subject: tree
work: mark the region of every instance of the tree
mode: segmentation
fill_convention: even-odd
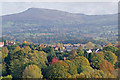
[[[6,58],[9,52],[8,48],[6,47],[2,47],[2,58],[4,61],[5,56]]]
[[[56,55],[53,48],[54,47],[48,46],[45,48],[43,48],[43,51],[47,53],[48,53],[48,57],[47,55],[48,62],[52,62],[52,58],[55,57],[56,57]]]
[[[53,57],[51,64],[54,64],[58,62],[60,60],[57,58]]]
[[[117,60],[117,56],[113,53],[110,51],[104,51],[105,57],[104,58],[108,61],[114,65],[115,64]]]
[[[45,78],[70,78],[71,76],[65,69],[65,67],[60,64],[56,63],[56,64],[51,65],[44,69],[43,73]]]
[[[14,50],[13,52],[16,53],[17,51],[21,50],[21,49],[18,45]]]
[[[7,63],[3,62],[2,63],[0,66],[1,66],[0,69],[2,69],[2,76],[6,76],[7,74],[6,68],[7,68],[6,64]]]
[[[84,52],[82,47],[78,47],[77,52],[78,55],[80,56],[84,56]]]
[[[81,66],[81,74],[82,72],[85,76],[85,78],[95,78],[93,77],[94,75],[94,69],[90,66]]]
[[[24,49],[26,53],[28,53],[32,50],[31,49],[29,46],[25,46]]]
[[[49,46],[45,47],[47,48],[43,48],[43,51],[47,53],[50,53],[54,51],[53,47]]]
[[[113,46],[106,46],[108,47],[104,47],[103,50],[110,51],[116,54],[117,57],[119,53],[117,52],[118,50],[119,49]]]
[[[31,62],[35,64],[41,68],[43,68],[45,65],[46,67],[46,65],[48,62],[47,58],[47,54],[43,51],[39,51],[36,53],[30,53],[29,58]]]
[[[108,42],[107,46],[114,46],[110,43],[112,42]]]
[[[65,71],[72,75],[77,74],[77,68],[73,62],[69,60],[65,60],[65,61],[60,60],[60,61],[55,64],[59,64],[62,65],[64,67]]]
[[[48,58],[48,62],[52,62],[53,57],[57,57],[56,56],[55,52],[50,52],[49,54],[48,52],[47,60]]]
[[[60,43],[60,48],[63,49],[63,45],[64,44]]]
[[[77,58],[70,60],[76,65],[78,73],[82,72],[81,71],[81,66],[90,66],[90,64],[87,58],[86,58],[82,56],[78,56],[80,57],[75,57]]]
[[[86,65],[82,65],[79,71],[82,72],[88,72],[89,73],[94,72],[94,69],[92,67],[87,65],[86,67]]]
[[[12,73],[13,78],[21,78],[22,77],[22,73],[26,66],[33,64],[37,65],[39,68],[43,68],[48,65],[45,65],[48,63],[47,58],[47,57],[46,53],[42,51],[38,51],[34,53],[31,53],[27,54],[23,52],[25,51],[22,52],[21,50],[16,53],[18,54],[14,54],[12,60],[11,59],[9,67],[10,73],[11,75]]]
[[[78,50],[74,49],[70,51],[69,55],[69,59],[74,59],[78,54],[77,55],[77,51]]]
[[[100,64],[100,70],[106,71],[112,73],[112,72],[114,69],[113,65],[109,62],[106,60],[104,60],[103,63]]]
[[[81,74],[76,74],[70,77],[73,78],[79,78],[77,79],[82,78],[115,78],[114,75],[110,74],[112,73],[105,72],[101,70],[91,69],[91,68],[87,66],[88,67],[86,67],[88,71],[86,71],[86,70],[80,73]],[[90,69],[90,70],[89,71],[89,69]]]
[[[99,54],[95,53],[91,59],[90,60],[90,65],[95,69],[99,69],[99,65],[104,61],[104,56],[103,56]]]
[[[24,49],[20,49],[20,50],[14,53],[14,51],[10,56],[12,60],[15,59],[23,59],[25,56],[25,50]]]
[[[35,50],[34,44],[30,44],[30,48],[33,50]]]
[[[93,56],[94,53],[89,53],[88,56],[88,60],[90,61]]]
[[[42,72],[41,71],[39,67],[35,65],[30,65],[26,67],[23,73],[22,77],[25,78],[43,78]]]
[[[85,66],[85,67],[81,73],[80,74],[76,74],[71,77],[72,78],[79,78],[77,79],[82,78],[103,78],[104,74],[104,72],[99,70],[95,70],[93,69],[89,66]]]
[[[47,60],[48,58],[48,62],[52,62],[53,57],[57,58],[56,57],[56,56],[55,52],[51,51],[48,53]]]
[[[12,80],[12,76],[10,75],[6,75],[8,76],[3,76],[5,77],[1,76],[1,80],[8,80],[6,79]]]
[[[15,44],[13,45],[8,45],[7,47],[9,51],[12,50],[13,50],[19,45]]]
[[[71,75],[77,74],[78,72],[77,73],[77,68],[75,64],[71,61],[69,60],[67,60],[63,61],[67,64],[68,68],[67,72]]]
[[[24,69],[25,65],[26,62],[23,60],[19,61],[21,60],[15,59],[11,61],[10,62],[9,70],[11,71],[10,74],[12,74],[13,78],[22,78],[22,73]]]
[[[93,49],[95,45],[91,42],[89,42],[86,44],[86,48],[89,49]]]
[[[101,46],[96,44],[94,47],[94,49],[101,49]]]

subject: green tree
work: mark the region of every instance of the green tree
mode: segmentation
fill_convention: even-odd
[[[63,49],[63,44],[61,42],[60,45],[61,49]]]
[[[48,62],[52,62],[53,57],[57,57],[56,56],[55,52],[51,51],[52,52],[49,52],[47,57],[48,61]]]
[[[77,78],[75,79],[84,78],[115,78],[114,75],[110,74],[112,73],[105,72],[101,70],[95,70],[97,69],[93,70],[94,69],[90,68],[90,66],[87,66],[84,71],[79,74],[74,74],[76,75],[71,76],[71,78]],[[87,68],[87,69],[86,70],[86,68]],[[90,70],[89,71],[89,69],[90,69]]]
[[[12,76],[10,75],[6,75],[8,76],[3,76],[5,77],[1,76],[1,80],[9,80],[7,79],[12,80]]]
[[[104,58],[108,61],[114,65],[117,61],[117,57],[113,52],[109,51],[104,51],[105,57]]]
[[[2,70],[2,76],[6,76],[7,74],[6,67],[7,69],[6,63],[4,62],[2,62],[0,70],[1,68]]]
[[[77,52],[78,55],[80,56],[84,56],[84,52],[82,47],[78,47]]]
[[[25,78],[43,78],[42,72],[41,71],[39,67],[35,65],[30,65],[26,67],[23,73],[22,77]]]
[[[80,71],[81,72],[86,72],[91,73],[89,72],[94,72],[94,69],[90,66],[82,65]]]
[[[28,53],[32,50],[31,49],[29,46],[25,46],[24,49],[26,53]]]
[[[22,78],[22,73],[24,69],[25,65],[26,62],[23,60],[21,61],[17,59],[15,59],[10,62],[9,70],[10,70],[13,77],[14,78]]]
[[[5,56],[6,58],[9,52],[8,48],[6,47],[2,47],[2,58],[4,61]]]
[[[118,50],[119,49],[113,46],[106,46],[108,47],[104,47],[103,50],[110,51],[116,54],[117,57],[119,53],[117,52]]]
[[[47,48],[43,48],[43,51],[47,53],[53,52],[55,50],[50,46],[45,47]]]
[[[80,56],[78,57],[74,58],[76,59],[70,60],[76,65],[78,73],[82,72],[81,71],[81,66],[90,66],[90,64],[87,58],[83,57],[84,56]]]
[[[97,44],[94,46],[94,49],[101,49],[101,46]]]
[[[86,44],[86,48],[89,49],[93,49],[95,45],[91,42],[89,42]]]
[[[52,65],[51,65],[44,69],[43,73],[45,78],[68,78],[72,76],[65,70],[65,67],[60,64],[54,64]]]
[[[14,53],[15,53],[20,50],[22,49],[18,46],[14,49]]]
[[[78,50],[74,49],[70,51],[69,55],[69,59],[74,59],[78,54],[77,55],[77,51]]]
[[[30,53],[29,56],[30,61],[35,64],[41,68],[47,65],[45,64],[48,64],[47,55],[44,51],[43,51],[39,51],[36,53]]]
[[[71,75],[77,74],[77,68],[73,62],[69,60],[62,61],[62,60],[56,63],[61,65],[64,66],[65,70]]]
[[[35,50],[34,44],[30,44],[30,48],[33,50]]]
[[[24,49],[20,49],[20,50],[14,53],[13,53],[10,55],[11,59],[21,59],[25,57],[25,50]]]
[[[104,61],[104,56],[101,55],[97,53],[96,52],[90,60],[90,65],[95,69],[99,69],[99,65]]]

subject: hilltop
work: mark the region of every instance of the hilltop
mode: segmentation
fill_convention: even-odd
[[[101,15],[87,15],[79,13],[78,14],[74,13],[72,13],[56,10],[51,9],[35,8],[30,8],[20,13],[13,14],[7,15],[2,16],[3,28],[3,36],[7,39],[11,39],[11,40],[16,38],[19,41],[23,40],[47,43],[64,40],[70,39],[74,39],[87,38],[85,37],[96,39],[102,39],[111,40],[111,38],[114,39],[112,38],[116,39],[118,33],[117,28],[117,14]]]

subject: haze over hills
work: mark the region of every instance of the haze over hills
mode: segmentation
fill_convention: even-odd
[[[118,14],[108,15],[88,15],[80,14],[70,13],[62,11],[49,9],[35,8],[29,8],[29,9],[23,12],[15,14],[7,15],[6,15],[1,18],[3,18],[3,22],[6,21],[4,22],[9,21],[13,21],[18,22],[16,21],[25,22],[29,21],[27,22],[33,22],[31,21],[36,22],[34,21],[40,22],[47,21],[48,23],[50,22],[54,23],[51,21],[57,22],[58,22],[58,21],[63,23],[64,24],[68,24],[64,22],[73,22],[70,24],[74,23],[79,24],[94,24],[92,23],[97,24],[99,23],[103,24],[103,23],[107,25],[114,24],[116,24],[117,20],[116,22],[117,18],[116,19],[117,15]],[[95,22],[99,21],[100,22],[96,23]]]
[[[15,38],[18,40],[26,40],[40,42],[48,42],[48,43],[54,40],[58,41],[59,40],[74,39],[78,39],[86,37],[99,38],[106,38],[106,37],[110,38],[111,36],[115,38],[117,34],[117,14],[107,15],[90,15],[71,13],[57,10],[38,8],[29,8],[29,9],[23,12],[9,15],[6,15],[2,16],[3,28],[3,36],[4,36],[9,39]],[[19,37],[23,37],[22,39]],[[35,39],[37,40],[34,40]]]

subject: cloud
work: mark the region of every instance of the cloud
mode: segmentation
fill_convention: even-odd
[[[91,15],[107,14],[112,14],[117,13],[118,3],[116,2],[6,2],[2,4],[2,11],[3,15],[17,13],[24,11],[29,8],[32,7],[40,8],[55,9],[69,12],[74,13],[81,13]]]

